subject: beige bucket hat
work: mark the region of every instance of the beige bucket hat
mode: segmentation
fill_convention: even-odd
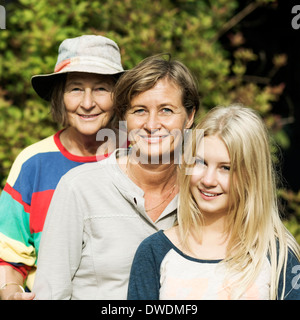
[[[57,62],[54,69],[54,73],[41,75],[36,75],[32,77],[31,82],[34,89],[40,97],[48,101],[50,100],[53,87],[58,77],[63,74],[71,72],[83,72],[107,75],[116,75],[124,72],[121,61],[120,51],[118,45],[112,40],[103,36],[89,35],[85,35],[78,37],[64,40],[59,47]]]

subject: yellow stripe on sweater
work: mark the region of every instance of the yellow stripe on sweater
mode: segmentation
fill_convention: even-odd
[[[9,183],[9,185],[13,187],[18,177],[22,167],[23,163],[27,161],[30,158],[39,153],[48,152],[54,152],[59,150],[54,141],[53,135],[49,137],[29,146],[22,151],[20,153],[14,162],[7,179],[7,183]]]
[[[36,258],[36,251],[34,247],[32,246],[28,246],[28,248],[25,244],[18,241],[10,238],[6,236],[2,233],[0,233],[0,258],[5,261],[13,263],[21,263],[29,266],[33,266],[35,264]]]

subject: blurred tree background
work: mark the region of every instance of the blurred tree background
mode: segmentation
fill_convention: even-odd
[[[4,184],[13,160],[23,148],[52,134],[59,129],[49,116],[49,105],[37,96],[31,86],[30,80],[32,75],[53,72],[57,57],[58,46],[64,39],[85,34],[103,35],[111,38],[117,42],[121,50],[123,65],[125,69],[131,68],[144,58],[155,53],[170,52],[173,57],[182,61],[191,69],[197,79],[202,100],[202,113],[217,105],[240,102],[259,111],[263,117],[277,145],[274,149],[274,156],[278,161],[278,168],[282,170],[285,181],[277,190],[285,207],[284,216],[286,225],[300,243],[300,191],[298,163],[293,160],[299,156],[297,146],[299,133],[296,128],[299,114],[297,106],[299,96],[295,70],[299,71],[299,64],[294,66],[295,56],[296,36],[299,40],[300,31],[293,30],[291,25],[293,4],[285,0],[202,0],[89,0],[26,0],[10,1],[0,2],[7,9],[6,30],[0,30],[0,191]]]

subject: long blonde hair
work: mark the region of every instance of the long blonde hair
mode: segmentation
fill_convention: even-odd
[[[232,288],[231,297],[235,299],[240,298],[253,283],[261,270],[265,257],[269,257],[271,269],[270,299],[283,299],[284,289],[281,297],[277,297],[280,273],[285,270],[289,248],[300,260],[300,252],[299,245],[284,226],[280,218],[277,200],[276,189],[277,180],[270,150],[270,141],[268,132],[261,117],[253,110],[239,105],[232,105],[227,107],[217,107],[212,109],[198,124],[194,130],[192,147],[184,151],[184,159],[179,176],[180,190],[178,214],[178,224],[182,243],[188,247],[188,240],[192,227],[200,231],[203,224],[203,219],[190,191],[190,174],[187,174],[189,168],[193,165],[193,161],[199,141],[195,140],[197,129],[202,129],[205,136],[216,135],[222,139],[228,150],[231,162],[229,205],[227,220],[227,232],[230,236],[225,261],[229,275],[234,279]],[[285,287],[285,279],[283,281]]]

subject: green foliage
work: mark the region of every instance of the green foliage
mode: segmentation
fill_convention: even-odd
[[[216,105],[240,102],[259,111],[264,118],[277,143],[283,147],[289,147],[289,142],[280,124],[280,119],[272,114],[272,103],[277,100],[284,87],[271,87],[268,83],[264,85],[258,84],[246,75],[248,63],[258,59],[251,49],[243,47],[243,37],[237,25],[231,25],[231,44],[234,49],[233,55],[225,50],[218,39],[225,32],[224,25],[234,17],[238,5],[238,0],[214,0],[206,1],[188,0],[154,0],[150,1],[138,0],[92,0],[88,1],[76,0],[20,0],[6,6],[7,14],[7,30],[0,30],[0,133],[0,186],[3,186],[11,165],[16,156],[24,147],[50,135],[59,129],[49,116],[49,104],[41,100],[32,89],[30,81],[32,75],[53,72],[56,61],[58,46],[64,39],[85,34],[106,35],[117,42],[121,50],[123,64],[126,69],[131,68],[144,58],[155,53],[170,52],[173,57],[182,61],[191,69],[197,79],[202,100],[202,113]],[[287,63],[284,54],[273,58],[274,71]],[[252,2],[258,5],[267,5],[274,0],[258,0]]]

